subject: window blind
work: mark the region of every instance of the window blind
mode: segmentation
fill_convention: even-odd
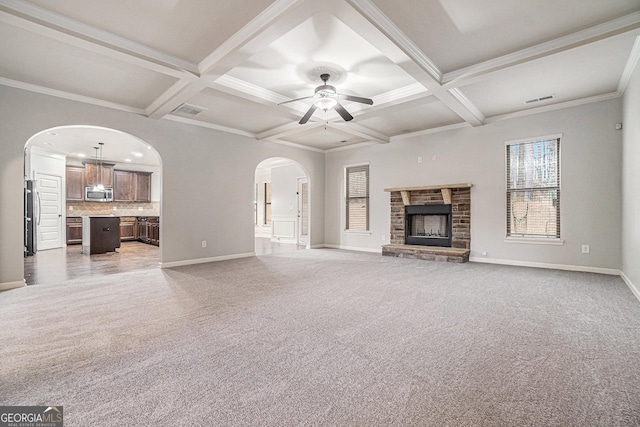
[[[560,238],[560,138],[542,140],[510,144],[506,145],[507,183],[507,237],[527,237]]]
[[[360,230],[365,231],[369,229],[369,165],[346,167],[346,230]]]

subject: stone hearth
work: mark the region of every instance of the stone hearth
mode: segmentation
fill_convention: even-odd
[[[441,261],[458,262],[467,262],[470,254],[470,196],[471,184],[446,185],[418,187],[388,188],[384,190],[391,193],[390,201],[391,217],[390,244],[382,247],[382,255]],[[407,245],[405,241],[406,231],[406,206],[435,205],[451,204],[452,224],[451,248],[421,245]]]

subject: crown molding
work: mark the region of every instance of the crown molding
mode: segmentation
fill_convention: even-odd
[[[200,121],[192,119],[171,114],[168,114],[161,118],[164,120],[168,120],[210,129],[233,134],[247,137],[255,140],[255,134],[237,129]]]
[[[489,117],[486,118],[485,123],[491,123],[509,119],[521,117],[563,109],[583,105],[620,98],[621,94],[617,92],[610,93],[604,94],[553,104],[518,111]]]
[[[277,139],[270,139],[266,142],[269,142],[277,144],[305,150],[320,153],[325,153],[325,150],[320,149],[318,148],[306,146],[300,144],[287,141],[285,141]]]
[[[27,91],[79,102],[108,108],[143,115],[145,114],[145,110],[143,109],[94,98],[67,92],[59,90],[28,83],[18,81],[2,77],[0,77],[0,85],[21,89]]]
[[[617,92],[623,94],[627,87],[633,73],[637,65],[640,58],[640,36],[637,36],[629,56],[622,74],[617,88]]]
[[[472,125],[466,122],[461,122],[455,124],[447,125],[429,129],[403,134],[395,135],[390,138],[390,142],[396,142],[408,139],[425,135],[443,132],[456,129],[468,128]]]

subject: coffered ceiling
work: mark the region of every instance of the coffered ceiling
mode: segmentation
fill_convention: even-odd
[[[334,0],[135,0],[0,0],[0,84],[141,114],[155,120],[172,120],[320,151],[358,144],[399,142],[408,137],[458,127],[481,126],[492,121],[620,96],[625,90],[628,78],[640,55],[640,0]],[[307,124],[297,124],[313,100],[279,103],[313,95],[323,73],[331,74],[329,82],[342,94],[373,98],[373,106],[341,100],[354,119],[347,123],[333,110],[315,112]],[[185,103],[203,109],[199,114],[186,114],[175,111]]]

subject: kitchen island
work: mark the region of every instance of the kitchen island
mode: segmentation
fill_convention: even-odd
[[[82,253],[91,255],[111,252],[115,252],[120,246],[120,218],[112,216],[82,216]]]

